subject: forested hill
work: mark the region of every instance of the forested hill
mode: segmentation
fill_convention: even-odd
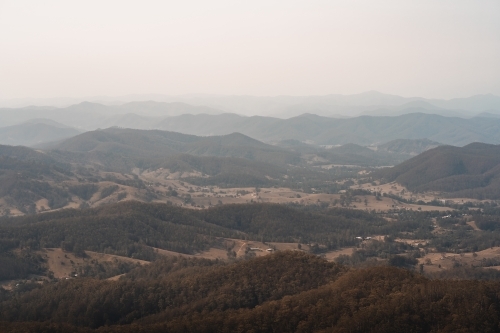
[[[500,199],[500,145],[493,145],[481,143],[473,143],[463,147],[441,146],[427,151],[390,169],[381,170],[377,175],[387,181],[395,181],[415,191],[439,191],[446,192],[449,196],[483,199]]]
[[[316,242],[332,249],[355,244],[354,233],[361,235],[388,233],[391,225],[383,219],[365,212],[345,209],[333,209],[323,213],[306,211],[300,209],[274,204],[257,204],[225,205],[200,211],[177,207],[166,204],[151,204],[129,201],[89,209],[70,209],[22,217],[0,219],[0,239],[14,240],[16,244],[23,244],[34,248],[57,247],[64,241],[81,249],[149,259],[150,251],[146,247],[153,247],[190,254],[206,250],[216,244],[216,237],[245,238],[267,241],[290,242]]]
[[[108,128],[110,129],[87,132],[45,148],[49,148],[74,152],[98,152],[111,153],[125,157],[140,158],[162,158],[183,153],[202,156],[233,157],[243,158],[277,164],[297,164],[300,160],[299,155],[281,148],[269,145],[238,133],[234,133],[222,136],[203,137],[159,130],[143,130]]]
[[[54,284],[50,283],[0,303],[0,331],[5,332],[98,332],[102,333],[121,332],[365,332],[497,332],[500,324],[498,313],[500,306],[500,282],[430,280],[409,271],[388,267],[378,267],[356,270],[343,267],[314,256],[298,252],[283,252],[268,256],[229,264],[203,260],[172,258],[161,259],[154,264],[137,268],[118,281],[109,281],[84,278],[68,280]]]

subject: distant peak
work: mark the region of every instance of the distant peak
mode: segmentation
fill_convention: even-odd
[[[92,102],[87,101],[83,101],[83,102],[76,104],[77,105],[85,106],[96,105],[102,106],[103,104]]]
[[[319,118],[323,118],[321,116],[311,113],[304,113],[300,115],[293,118],[311,118],[309,119],[313,118],[315,119]]]

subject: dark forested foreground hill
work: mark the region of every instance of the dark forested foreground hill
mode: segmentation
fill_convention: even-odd
[[[201,260],[174,258],[160,260],[154,265],[137,268],[117,281],[102,281],[90,279],[75,279],[53,284],[46,284],[33,290],[0,303],[0,331],[6,332],[284,332],[497,332],[500,324],[500,282],[431,280],[405,270],[387,267],[377,267],[365,269],[347,269],[314,256],[298,252],[284,252],[268,256],[229,264]]]
[[[474,143],[463,147],[442,146],[425,152],[390,169],[380,171],[377,175],[388,181],[395,181],[414,191],[442,191],[453,197],[467,197],[479,199],[500,199],[500,145],[492,145],[480,143]]]

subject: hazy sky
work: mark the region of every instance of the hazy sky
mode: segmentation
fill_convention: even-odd
[[[143,1],[0,0],[0,98],[112,96],[155,93],[172,95],[193,93],[267,95],[319,95],[335,93],[350,94],[373,90],[400,95],[440,98],[461,97],[484,93],[500,94],[500,0],[418,0],[274,1],[270,0],[230,1]]]

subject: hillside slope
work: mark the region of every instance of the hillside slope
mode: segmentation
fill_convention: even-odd
[[[449,196],[466,197],[481,199],[500,199],[500,145],[492,145],[480,143],[474,143],[463,147],[441,146],[427,151],[390,169],[380,171],[377,175],[388,181],[395,181],[415,191],[439,191],[446,192]]]

